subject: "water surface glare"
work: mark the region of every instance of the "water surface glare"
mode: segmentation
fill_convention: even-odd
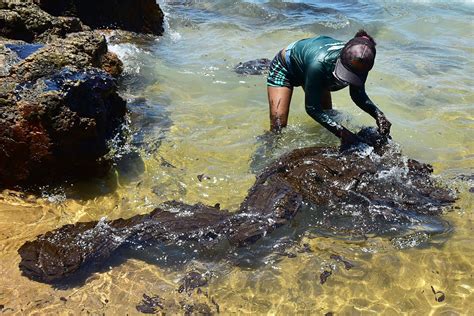
[[[215,302],[222,314],[294,314],[323,315],[329,312],[339,315],[397,314],[468,315],[474,312],[474,288],[473,273],[474,251],[473,225],[474,109],[473,77],[474,69],[474,5],[468,1],[393,1],[371,0],[297,1],[163,0],[159,2],[167,16],[167,34],[159,39],[138,38],[127,44],[111,43],[111,47],[125,62],[126,74],[122,81],[122,94],[129,100],[131,145],[117,153],[117,168],[109,177],[44,189],[42,196],[30,196],[6,190],[0,196],[0,272],[4,280],[0,286],[0,311],[15,314],[139,314],[135,306],[143,300],[143,294],[163,297],[169,314],[184,314],[182,306],[203,303],[215,310]],[[193,246],[185,244],[159,247],[155,250],[144,250],[130,259],[125,249],[81,285],[53,287],[28,280],[20,275],[18,249],[26,240],[66,224],[107,218],[111,219],[149,212],[160,203],[174,199],[189,203],[219,204],[226,209],[237,209],[255,179],[254,172],[267,162],[295,148],[336,145],[337,140],[305,114],[301,89],[295,90],[287,128],[273,152],[262,151],[261,137],[269,127],[265,76],[240,76],[232,71],[234,65],[251,59],[272,58],[277,51],[297,39],[323,34],[347,41],[362,26],[375,37],[378,47],[376,64],[368,79],[367,92],[392,122],[392,136],[408,157],[432,164],[440,180],[459,189],[458,208],[442,217],[451,224],[451,232],[432,237],[424,233],[415,233],[406,238],[369,237],[356,239],[329,235],[316,229],[300,217],[254,246],[224,257],[218,250],[196,255]],[[346,89],[333,94],[333,102],[342,123],[354,130],[363,125],[373,125],[375,121],[353,104]],[[207,274],[209,281],[201,293],[178,293],[180,281],[189,270]],[[444,300],[437,301],[431,287],[446,294]],[[325,271],[333,271],[323,285],[319,276]],[[355,265],[350,270],[335,255]]]

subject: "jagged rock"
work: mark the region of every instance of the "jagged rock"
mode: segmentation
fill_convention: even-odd
[[[101,69],[102,69],[114,77],[118,77],[122,74],[124,67],[123,69],[123,64],[116,54],[111,52],[108,52],[102,56],[100,60],[100,65]]]
[[[438,232],[443,230],[443,221],[437,217],[455,199],[451,191],[440,186],[430,177],[431,167],[413,160],[408,160],[397,151],[387,150],[381,155],[367,152],[354,151],[343,153],[334,148],[320,148],[316,147],[296,150],[280,158],[265,169],[258,177],[238,211],[232,212],[200,204],[188,205],[178,202],[169,202],[149,214],[135,216],[129,219],[104,220],[65,226],[37,237],[34,241],[27,242],[18,250],[21,257],[20,268],[26,276],[44,282],[54,282],[70,275],[89,263],[105,260],[120,246],[131,245],[143,245],[159,242],[193,241],[208,247],[223,239],[235,246],[244,246],[254,242],[290,221],[299,211],[312,213],[322,230],[334,233],[352,235],[376,234],[389,236],[406,234],[411,228],[418,232],[426,230],[428,234],[435,233],[433,225],[440,225]]]
[[[75,17],[55,17],[42,10],[36,5],[32,3],[15,1],[0,1],[0,36],[12,39],[22,40],[28,42],[48,42],[59,37],[63,37],[69,33],[89,30],[89,28],[83,25],[79,19]]]
[[[164,14],[155,0],[106,0],[102,1],[88,0],[35,0],[36,3],[44,10],[55,16],[75,16],[80,18],[82,22],[94,28],[115,28],[142,33],[149,33],[159,35],[163,34],[163,22]]]
[[[261,75],[267,73],[269,69],[271,62],[272,61],[266,58],[260,58],[262,59],[258,59],[245,62],[241,62],[237,64],[234,68],[234,71],[239,74],[244,75]]]
[[[29,81],[33,81],[45,76],[52,75],[67,66],[73,66],[77,68],[94,67],[100,68],[103,67],[102,62],[105,60],[107,52],[107,44],[104,36],[96,32],[80,32],[67,35],[65,39],[59,39],[44,46],[40,46],[34,53],[11,67],[9,73],[9,78],[4,79],[0,78],[0,86],[6,81],[14,81],[19,84]]]
[[[7,99],[3,99],[4,103],[0,108],[0,176],[0,185],[5,186],[27,182],[39,182],[71,176],[94,174],[107,169],[107,160],[100,159],[108,152],[107,141],[113,137],[122,122],[126,111],[125,102],[118,96],[115,80],[105,72],[94,68],[82,70],[67,67],[55,74],[17,85],[12,96]]]
[[[56,177],[60,178],[68,175],[93,174],[107,170],[108,161],[102,158],[108,151],[107,143],[115,134],[123,120],[126,111],[125,102],[118,95],[115,79],[105,72],[94,67],[102,67],[117,75],[120,71],[121,64],[113,54],[107,52],[106,42],[101,34],[93,32],[81,32],[72,34],[44,45],[16,42],[12,44],[0,43],[0,52],[8,52],[3,59],[6,61],[0,77],[0,161],[0,185],[4,186],[33,181],[41,181],[43,176],[50,180]]]

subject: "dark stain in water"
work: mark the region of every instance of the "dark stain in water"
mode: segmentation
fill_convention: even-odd
[[[162,252],[166,258],[176,252],[186,254],[182,246],[185,242],[212,253],[213,260],[217,260],[231,249],[243,248],[240,258],[254,262],[259,255],[253,255],[249,246],[261,239],[271,244],[273,238],[263,238],[269,234],[290,236],[290,223],[305,222],[301,227],[302,231],[335,238],[365,238],[369,235],[378,235],[395,238],[400,236],[405,237],[395,242],[401,248],[417,246],[430,239],[431,235],[446,233],[450,227],[439,217],[445,208],[454,202],[456,197],[451,190],[439,186],[431,177],[431,166],[406,158],[386,147],[387,152],[376,159],[356,153],[340,153],[337,148],[315,147],[295,150],[269,165],[260,175],[237,211],[230,211],[200,204],[190,205],[177,201],[166,202],[149,214],[136,215],[128,219],[105,220],[67,225],[38,237],[33,241],[26,242],[19,250],[21,257],[20,268],[25,276],[38,281],[52,284],[70,277],[93,264],[98,264],[111,257],[119,249],[129,245],[132,253],[135,247],[147,248],[153,245],[178,245],[177,249]],[[203,282],[196,272],[183,281],[183,291]],[[334,255],[331,259],[341,262],[348,271],[354,265],[340,256]],[[390,170],[395,167],[402,173],[394,177],[379,172]],[[325,271],[320,277],[322,285],[333,272]],[[305,217],[294,218],[298,214]],[[185,263],[190,257],[180,261]],[[294,255],[286,252],[289,257]]]
[[[332,271],[328,271],[327,270],[323,271],[320,275],[320,284],[322,284],[326,283],[327,279],[332,275]]]
[[[142,302],[138,305],[136,307],[137,311],[138,311],[145,314],[154,314],[158,312],[158,308],[163,310],[163,299],[158,296],[148,296],[147,294],[143,294],[143,298]]]
[[[342,262],[344,264],[344,268],[347,270],[349,270],[355,266],[350,262],[344,259],[342,256],[333,254],[329,257],[332,259],[337,261],[338,262]]]
[[[202,274],[198,272],[193,271],[189,273],[181,280],[182,283],[179,288],[178,291],[180,293],[185,292],[183,291],[188,292],[188,293],[196,288],[200,287],[205,286],[209,283],[206,277]]]
[[[24,59],[31,55],[40,49],[45,46],[42,44],[5,44],[5,47],[13,51],[17,54],[20,59]]]

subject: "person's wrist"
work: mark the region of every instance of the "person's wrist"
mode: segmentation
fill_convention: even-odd
[[[339,131],[339,135],[338,135],[340,139],[344,139],[351,136],[353,133],[351,132],[347,129],[343,127]]]
[[[385,117],[384,113],[379,110],[376,110],[375,117],[377,120],[384,118],[385,118]]]

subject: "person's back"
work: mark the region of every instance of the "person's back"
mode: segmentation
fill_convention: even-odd
[[[327,36],[319,36],[317,37],[303,39],[295,42],[291,49],[291,54],[290,58],[291,62],[291,74],[296,85],[304,87],[306,82],[308,72],[318,70],[327,80],[326,84],[329,85],[333,82],[333,76],[331,75],[334,70],[336,62],[345,43]]]

